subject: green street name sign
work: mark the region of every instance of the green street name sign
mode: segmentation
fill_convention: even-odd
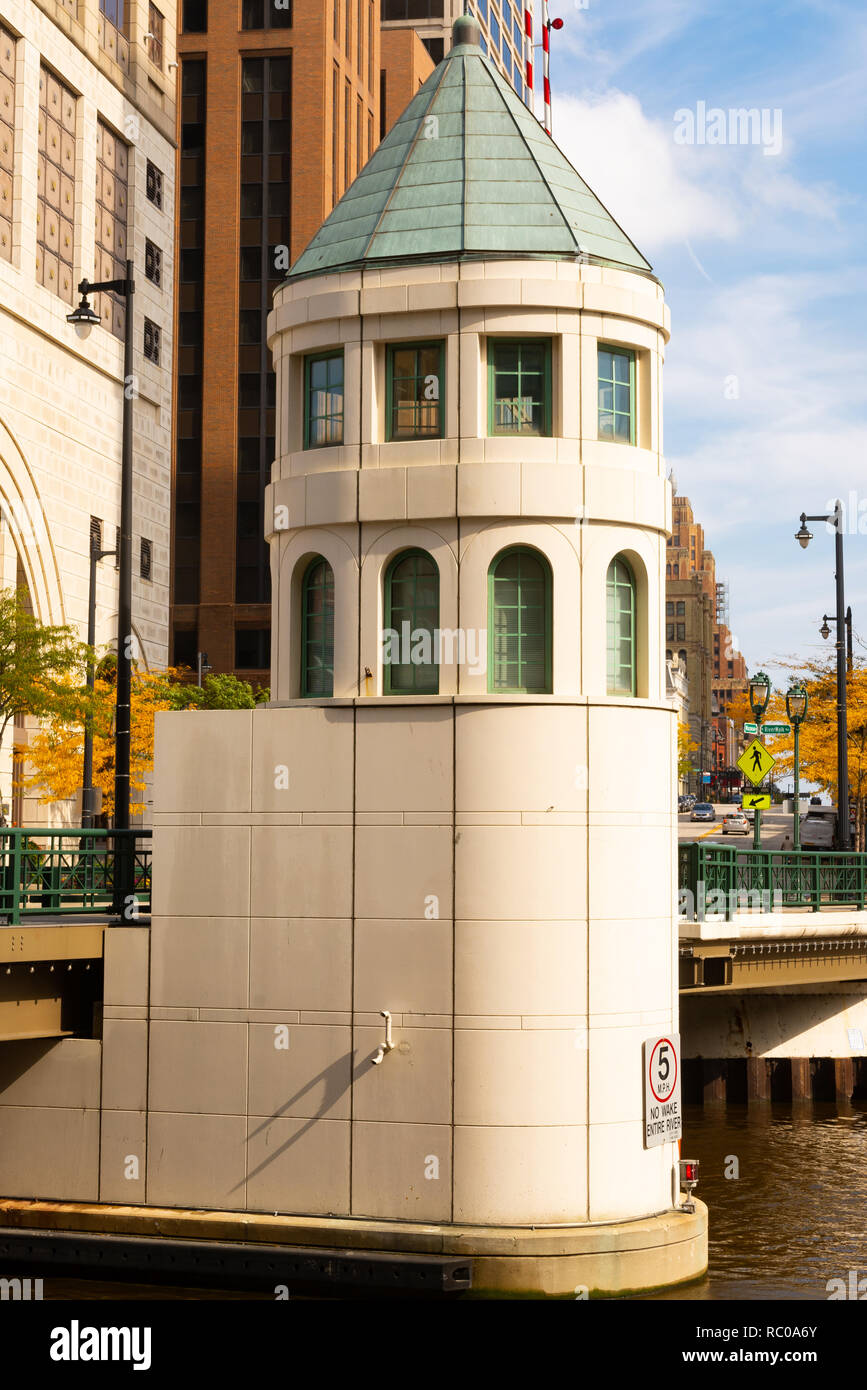
[[[773,735],[787,735],[791,733],[791,726],[787,723],[776,723],[774,724],[763,724],[762,729],[762,734]]]
[[[745,733],[757,735],[759,731],[759,727],[757,723],[753,722],[745,722],[743,727]]]

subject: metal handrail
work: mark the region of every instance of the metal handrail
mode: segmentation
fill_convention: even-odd
[[[731,920],[740,908],[741,901],[746,897],[748,910],[770,911],[785,907],[806,907],[815,912],[827,907],[856,907],[863,911],[867,894],[867,853],[851,851],[758,850],[732,846],[707,845],[700,842],[686,842],[678,845],[678,880],[684,917],[701,922],[718,905],[722,894],[725,920]]]
[[[151,829],[118,830],[38,827],[0,827],[0,920],[14,926],[29,918],[106,913],[114,912],[116,860],[124,853],[133,855],[135,910],[149,912],[151,892]]]

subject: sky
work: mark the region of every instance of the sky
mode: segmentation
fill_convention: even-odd
[[[805,552],[794,540],[801,512],[826,514],[838,496],[844,501],[844,565],[847,603],[852,605],[855,655],[867,658],[867,55],[867,9],[862,0],[750,0],[550,0],[550,15],[565,20],[552,42],[553,137],[652,265],[663,285],[673,321],[664,377],[664,445],[680,494],[689,497],[716,560],[717,578],[730,582],[730,625],[751,672],[763,666],[780,685],[789,678],[778,662],[828,657],[830,645],[817,634],[824,613],[835,612],[834,533],[821,521],[810,525],[815,537]],[[730,113],[740,109],[761,113],[749,128]]]

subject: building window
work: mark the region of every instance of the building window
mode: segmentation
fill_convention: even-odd
[[[666,616],[674,616],[674,603],[669,600],[666,604]]]
[[[158,209],[162,210],[163,178],[162,172],[148,159],[146,174],[146,196]]]
[[[145,249],[145,277],[158,287],[161,287],[161,274],[162,252],[154,243],[146,238]]]
[[[685,601],[678,601],[676,607],[676,616],[685,616]]]
[[[600,439],[635,444],[635,354],[628,350],[600,345],[598,349],[598,435]]]
[[[439,687],[438,647],[439,607],[439,570],[433,558],[424,550],[403,551],[391,561],[385,576],[385,633],[383,646],[384,690],[386,694],[437,694]]]
[[[176,464],[174,484],[173,597],[175,604],[197,604],[200,592],[203,321],[205,153],[203,143],[191,153],[185,152],[180,160],[179,195],[178,319],[176,437]],[[180,94],[186,121],[197,127],[204,127],[206,104],[206,66],[204,60],[182,58]],[[161,206],[162,174],[148,164],[148,196],[151,189],[151,170]],[[195,666],[195,647],[191,664]]]
[[[151,540],[145,538],[141,538],[140,547],[140,577],[145,580],[152,581],[152,544]]]
[[[288,28],[292,26],[292,9],[291,0],[243,0],[242,15],[242,30],[275,29]]]
[[[666,640],[674,640],[675,636],[675,627],[674,623],[666,623]]]
[[[636,637],[635,633],[636,605],[635,582],[632,570],[623,556],[617,555],[611,563],[607,575],[607,694],[636,696]]]
[[[428,344],[389,345],[387,356],[387,439],[392,440],[411,440],[443,437],[444,342]]]
[[[488,571],[488,688],[489,692],[550,693],[552,680],[552,583],[550,566],[540,553],[527,547],[511,547],[496,556]]]
[[[0,23],[0,257],[7,260],[12,259],[13,202],[15,103],[15,88],[17,41]]]
[[[156,366],[160,366],[161,332],[160,328],[146,317],[144,323],[144,356]]]
[[[96,226],[95,243],[98,280],[126,279],[129,147],[101,121],[97,122]],[[97,296],[97,308],[104,327],[121,339],[125,337],[126,304],[123,296],[109,293]]]
[[[551,340],[504,340],[488,339],[489,368],[489,435],[551,435]]]
[[[75,202],[77,100],[71,91],[45,67],[41,67],[38,136],[37,227],[36,279],[69,303],[73,302],[74,228]]]
[[[306,358],[306,391],[305,448],[312,448],[343,444],[344,382],[344,360],[342,351]]]
[[[237,629],[235,635],[235,663],[236,669],[251,671],[266,670],[270,665],[270,630],[266,628]]]
[[[162,70],[163,60],[164,17],[154,4],[150,2],[148,12],[148,32],[147,49],[150,60],[158,69]]]
[[[334,579],[332,567],[323,557],[318,556],[307,566],[302,585],[301,684],[302,697],[331,697],[333,693],[334,639]]]
[[[685,623],[676,623],[676,636],[677,640],[685,640]]]
[[[183,0],[182,23],[182,32],[187,33],[206,33],[208,26],[208,0]]]
[[[125,9],[125,0],[99,0],[99,9],[102,15],[118,30],[124,31],[126,18]]]

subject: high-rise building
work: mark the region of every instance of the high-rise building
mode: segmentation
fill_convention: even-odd
[[[733,764],[737,755],[735,730],[725,711],[733,695],[743,690],[747,675],[746,663],[728,626],[728,586],[717,581],[714,554],[706,547],[703,527],[696,522],[689,498],[681,496],[673,499],[672,535],[668,538],[666,553],[666,659],[679,661],[687,676],[688,687],[690,740],[695,744],[693,790],[701,791],[701,775],[709,774],[714,792],[725,793],[741,780]]]
[[[125,0],[0,0],[0,426],[0,563],[3,588],[23,588],[33,613],[44,623],[69,624],[87,636],[91,539],[110,552],[116,548],[120,510],[122,424],[125,392],[133,398],[133,630],[144,665],[163,666],[168,652],[174,250],[175,0],[129,3]],[[107,293],[92,301],[102,320],[84,344],[65,319],[77,303],[79,282],[125,279],[127,258],[134,262],[134,377],[123,374],[127,298]],[[115,560],[107,557],[97,567],[95,605],[98,648],[117,641],[118,575]],[[11,744],[27,744],[27,727],[9,728],[0,764],[0,800],[14,822],[44,818],[35,802],[10,794]]]
[[[413,25],[435,63],[440,62],[447,50],[454,21],[464,13],[471,14],[480,24],[482,50],[511,84],[522,99],[529,102],[529,93],[526,85],[525,0],[382,0],[382,20],[385,33],[391,27]]]
[[[388,33],[385,55],[380,56],[380,0],[262,0],[242,0],[240,10],[219,0],[182,0],[178,44],[180,67],[178,250],[179,272],[172,628],[174,662],[195,666],[197,652],[206,651],[212,668],[266,681],[270,660],[270,562],[262,531],[263,492],[270,479],[276,429],[275,379],[264,329],[273,291],[380,142],[380,87],[392,92],[397,111],[405,106],[434,67],[412,29]]]

